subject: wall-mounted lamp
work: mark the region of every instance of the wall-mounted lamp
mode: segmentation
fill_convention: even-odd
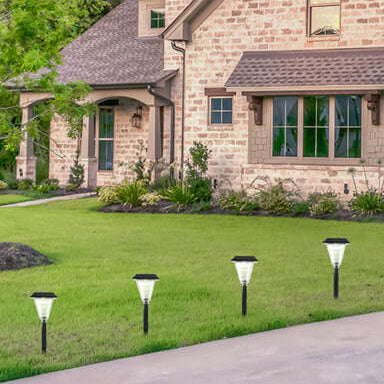
[[[344,185],[344,194],[346,194],[346,195],[350,193],[349,186],[346,182]]]
[[[139,128],[141,127],[142,113],[142,108],[141,106],[137,106],[136,112],[133,115],[131,119],[132,125],[135,128]]]

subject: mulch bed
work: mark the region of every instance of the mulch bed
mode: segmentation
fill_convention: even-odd
[[[17,270],[39,266],[52,264],[52,262],[45,256],[28,246],[16,243],[6,242],[0,242],[0,271],[4,271]]]
[[[220,215],[233,215],[248,216],[271,217],[277,217],[267,212],[259,211],[250,213],[246,212],[235,213],[227,210],[224,210],[219,207],[214,207],[208,210],[200,211],[198,206],[179,208],[169,201],[161,200],[156,206],[138,207],[130,208],[121,204],[113,204],[101,207],[99,211],[107,213],[141,213],[164,214],[181,214]],[[360,222],[384,222],[384,214],[365,217],[354,215],[350,210],[342,210],[332,214],[317,216],[315,217],[308,214],[284,215],[278,217],[297,218],[313,218],[323,220],[336,220]]]

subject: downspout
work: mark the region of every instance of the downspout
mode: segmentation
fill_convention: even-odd
[[[184,141],[185,119],[185,81],[186,77],[185,73],[186,63],[186,53],[185,49],[176,45],[176,41],[173,40],[171,43],[172,48],[176,51],[182,53],[182,60],[183,58],[182,69],[183,74],[182,77],[182,108],[181,129],[181,167],[180,178],[183,179],[184,157]]]
[[[166,101],[171,107],[171,117],[170,138],[170,162],[171,166],[174,163],[175,159],[175,104],[172,100],[165,97],[161,95],[156,94],[153,89],[151,85],[148,85],[147,89],[149,93],[150,94],[155,97],[157,97]]]

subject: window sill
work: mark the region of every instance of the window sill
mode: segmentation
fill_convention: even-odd
[[[313,36],[315,35],[309,36],[307,37],[307,41],[310,42],[314,42],[333,41],[339,41],[340,39],[340,34],[336,35],[323,35]]]
[[[208,125],[207,128],[208,131],[233,131],[233,124],[211,124],[213,125]]]
[[[108,175],[114,174],[112,173],[115,171],[111,170],[98,170],[98,174],[103,175],[103,174]]]

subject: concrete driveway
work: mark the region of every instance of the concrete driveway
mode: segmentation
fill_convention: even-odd
[[[180,349],[125,359],[40,376],[12,382],[22,384],[143,384],[155,383],[160,384],[217,383],[224,384],[228,383],[297,384],[369,384],[384,383],[384,312],[325,322],[310,324],[236,338],[223,340]]]

